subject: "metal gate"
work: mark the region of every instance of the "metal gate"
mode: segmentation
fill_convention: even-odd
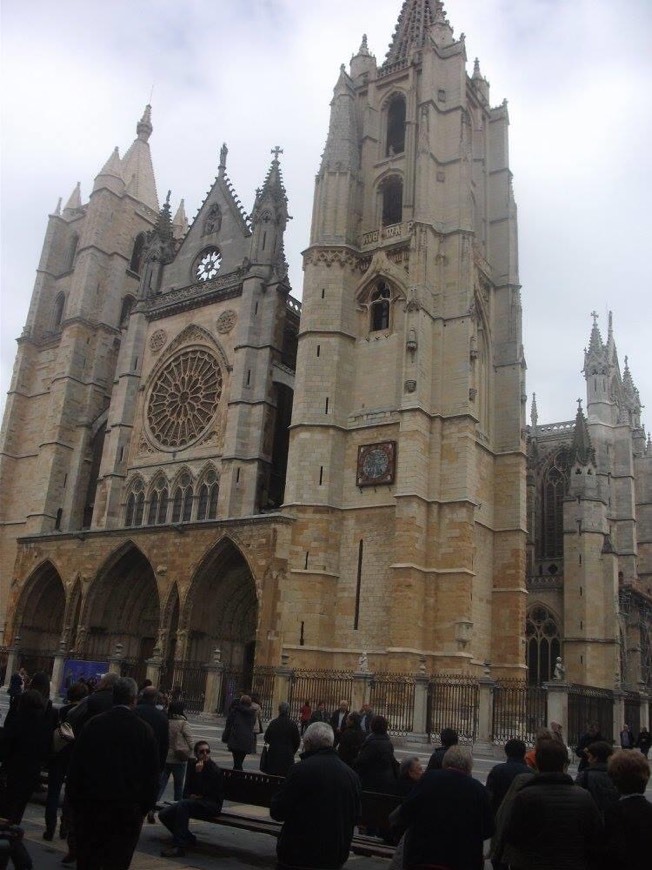
[[[456,729],[460,743],[474,742],[477,732],[478,694],[478,682],[474,678],[456,675],[442,675],[432,678],[428,686],[427,729],[430,740],[434,734],[437,739],[441,730],[446,727]]]
[[[602,735],[610,743],[613,739],[613,691],[606,689],[576,685],[572,685],[569,689],[568,700],[568,732],[567,739],[570,746],[576,746],[580,738],[587,730],[589,723],[596,722]]]
[[[545,689],[518,681],[501,680],[493,689],[492,742],[502,745],[511,738],[519,738],[530,744],[535,743],[536,731],[547,724],[547,693]]]
[[[413,675],[387,673],[387,674],[373,674],[370,689],[370,703],[374,714],[384,716],[388,721],[388,730],[390,734],[407,734],[413,730],[415,684]]]
[[[291,717],[297,721],[299,714],[299,710],[305,701],[310,701],[314,710],[323,700],[329,713],[337,709],[340,700],[346,699],[350,704],[353,687],[353,672],[343,671],[295,670],[292,675],[289,701],[291,709]]]

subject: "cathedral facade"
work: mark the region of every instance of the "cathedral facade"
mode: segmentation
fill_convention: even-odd
[[[608,686],[636,643],[619,604],[623,583],[642,602],[651,567],[634,533],[641,498],[633,477],[650,480],[647,448],[625,373],[604,399],[596,380],[584,421],[560,430],[525,424],[525,372],[517,259],[516,209],[508,160],[507,105],[493,106],[477,60],[469,76],[464,38],[456,39],[439,0],[405,0],[385,62],[379,64],[365,41],[336,81],[326,145],[317,176],[301,303],[291,294],[282,239],[289,212],[277,148],[249,212],[245,212],[227,173],[227,148],[221,150],[217,176],[191,226],[181,205],[159,204],[149,148],[151,109],[147,107],[125,156],[114,152],[97,176],[87,202],[76,187],[66,206],[50,216],[27,323],[21,336],[2,429],[0,507],[1,608],[5,644],[34,658],[59,655],[103,661],[118,654],[135,672],[154,661],[171,683],[176,670],[219,656],[236,671],[289,662],[300,668],[353,670],[362,655],[372,671],[481,674],[489,661],[496,677],[545,679],[558,651],[574,678]],[[566,489],[555,489],[554,546],[538,542],[549,527],[546,488],[560,461]],[[620,435],[630,444],[630,467],[620,446]],[[576,504],[581,506],[583,524],[577,537]],[[610,486],[620,506],[614,516]]]

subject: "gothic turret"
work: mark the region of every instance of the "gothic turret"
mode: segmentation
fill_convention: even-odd
[[[151,119],[151,106],[147,105],[141,118],[137,125],[137,137],[126,153],[122,161],[122,172],[127,188],[128,194],[154,211],[158,211],[159,205],[149,143],[149,139],[153,130]]]
[[[367,40],[367,35],[363,33],[361,44],[356,54],[352,57],[350,65],[351,77],[356,83],[363,80],[374,73],[377,69],[376,58],[369,50]]]
[[[78,209],[82,208],[81,195],[81,186],[78,181],[70,196],[63,210],[63,217],[72,217]]]
[[[288,219],[287,198],[278,156],[283,150],[277,146],[272,151],[274,156],[262,188],[258,190],[251,215],[251,222],[254,235],[251,250],[251,259],[258,263],[270,263],[274,265],[278,275],[285,275],[287,271],[283,245],[283,235]]]
[[[117,145],[94,180],[93,192],[101,189],[106,188],[121,196],[124,189],[124,180],[122,175],[121,162]]]
[[[398,21],[385,61],[384,66],[404,61],[408,59],[412,51],[421,49],[425,43],[428,30],[432,25],[436,25],[437,35],[436,41],[438,45],[452,42],[452,30],[446,18],[442,3],[438,0],[405,0]]]

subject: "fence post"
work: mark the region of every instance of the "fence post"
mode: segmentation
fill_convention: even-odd
[[[364,703],[369,703],[371,691],[371,685],[373,681],[373,674],[366,672],[355,672],[353,676],[352,695],[349,701],[351,711],[360,711]]]
[[[289,654],[282,652],[281,659],[281,666],[277,667],[274,672],[275,675],[272,705],[272,719],[276,716],[278,711],[278,707],[281,702],[289,702],[291,694],[291,684],[293,672],[289,665]]]
[[[114,655],[109,658],[109,673],[116,673],[119,677],[122,673],[123,655],[123,643],[116,643]]]
[[[646,690],[646,685],[640,682],[639,687],[640,715],[639,730],[643,728],[649,729],[650,725],[649,709],[650,698]]]
[[[546,724],[549,728],[550,722],[558,722],[561,726],[564,739],[568,743],[569,736],[568,727],[569,723],[568,712],[568,706],[569,684],[564,681],[552,681],[542,684],[547,694],[547,720]]]
[[[219,701],[221,695],[223,676],[225,667],[221,659],[221,650],[217,647],[213,653],[213,657],[211,661],[203,666],[207,673],[202,716],[212,716],[216,714]]]
[[[57,652],[54,657],[50,686],[50,695],[53,700],[60,694],[60,690],[63,680],[66,655],[66,644],[62,641]]]
[[[429,678],[426,672],[426,668],[425,659],[422,659],[419,667],[419,671],[415,676],[413,720],[413,731],[407,736],[408,741],[422,741],[427,740],[427,731],[428,727],[427,714]]]
[[[493,713],[494,691],[496,684],[490,675],[490,669],[487,663],[484,674],[478,681],[478,726],[477,738],[474,744],[474,749],[490,752],[492,750],[493,730]]]
[[[625,722],[625,693],[618,684],[613,693],[613,720],[612,724],[613,730],[613,740],[616,745],[620,746],[620,741],[619,736]]]

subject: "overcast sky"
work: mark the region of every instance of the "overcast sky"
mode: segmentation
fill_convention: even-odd
[[[183,196],[191,220],[216,175],[222,141],[229,145],[228,173],[246,210],[265,176],[273,145],[283,146],[282,164],[292,217],[285,241],[294,295],[301,297],[301,252],[308,242],[314,178],[327,132],[329,105],[340,64],[348,62],[367,32],[370,49],[382,62],[402,5],[399,0],[197,0],[1,0],[1,264],[0,403],[9,385],[17,337],[24,325],[47,220],[61,195],[65,202],[78,179],[86,203],[95,176],[116,144],[122,156],[135,137],[135,125],[152,93],[154,132],[150,140],[160,200],[171,188],[173,211]],[[491,105],[509,100],[511,164],[519,213],[520,264],[528,393],[537,393],[540,423],[574,418],[577,397],[585,395],[582,365],[594,308],[606,339],[607,311],[611,308],[622,369],[626,354],[644,405],[652,402],[649,254],[651,245],[652,133],[650,88],[652,84],[652,1],[639,0],[447,0],[446,9],[456,37],[465,32],[470,72],[475,55],[491,85]]]

